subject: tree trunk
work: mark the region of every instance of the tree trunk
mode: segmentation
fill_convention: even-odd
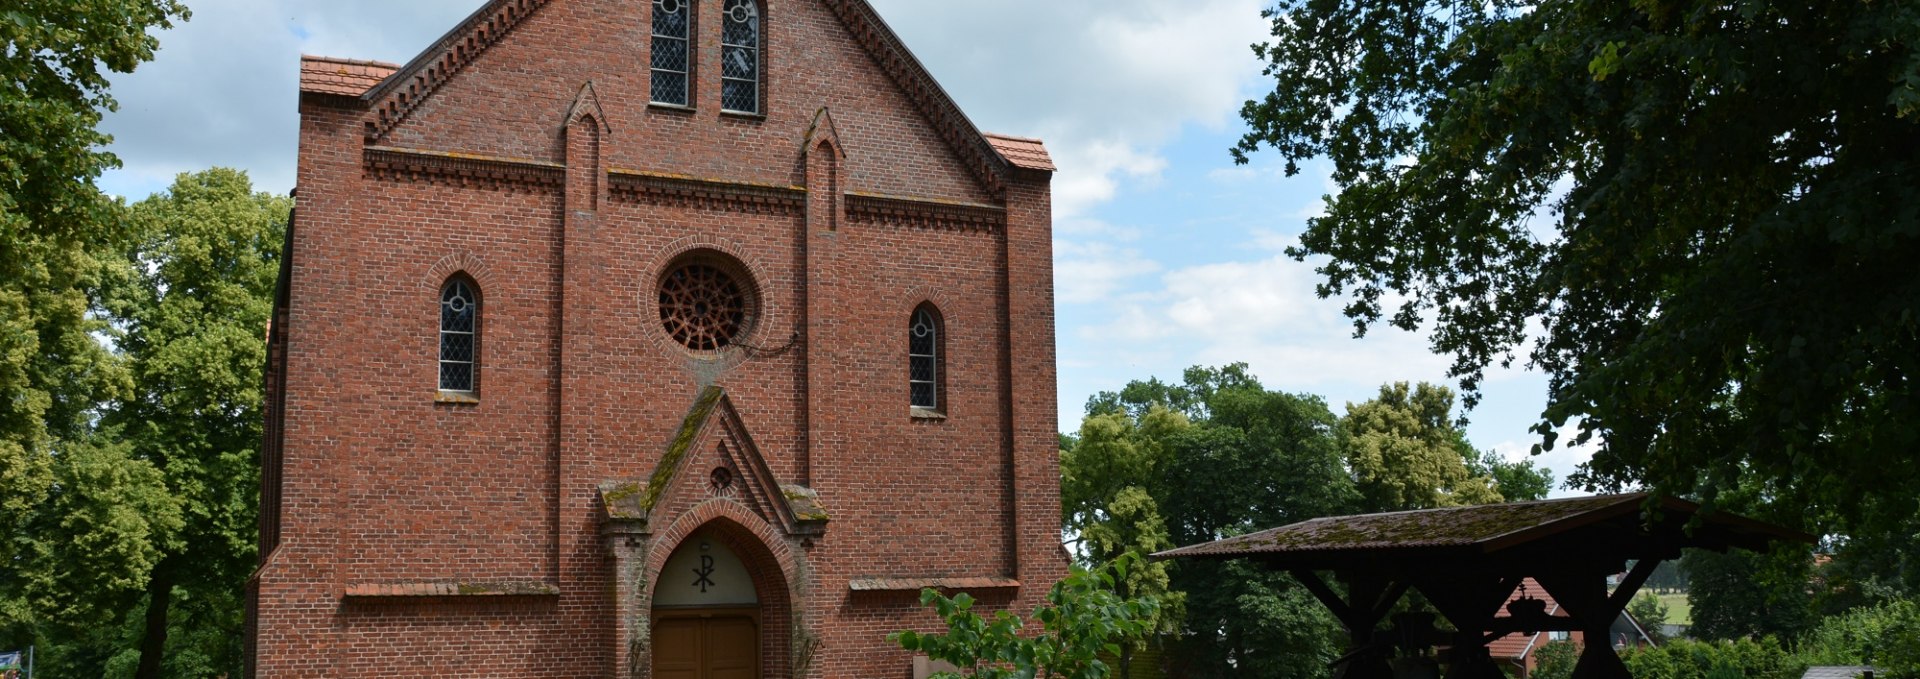
[[[167,619],[173,585],[172,558],[166,558],[156,567],[150,577],[148,588],[148,604],[145,620],[145,628],[140,647],[140,659],[134,679],[162,679],[162,665],[168,634]]]

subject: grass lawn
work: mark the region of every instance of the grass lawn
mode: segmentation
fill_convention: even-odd
[[[1665,594],[1659,595],[1660,601],[1668,607],[1667,624],[1691,625],[1691,611],[1686,594],[1680,594]]]

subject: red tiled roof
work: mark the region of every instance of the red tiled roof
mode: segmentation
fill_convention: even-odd
[[[1051,172],[1057,170],[1041,140],[988,133],[983,134],[996,151],[1012,165],[1025,169]]]
[[[319,56],[302,55],[301,63],[300,92],[359,97],[399,69],[398,65],[388,63]]]
[[[1489,645],[1490,655],[1497,660],[1521,660],[1548,640],[1547,632],[1541,632],[1530,636],[1523,633],[1508,634],[1497,639]],[[1568,616],[1561,612],[1558,602],[1533,578],[1524,578],[1521,586],[1508,596],[1507,605],[1525,596],[1544,601],[1548,615],[1564,618]],[[1495,617],[1510,617],[1504,603]]]

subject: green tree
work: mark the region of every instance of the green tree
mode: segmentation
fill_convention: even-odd
[[[52,464],[54,480],[47,501],[26,517],[27,532],[12,538],[22,548],[16,557],[17,569],[10,569],[30,619],[58,639],[87,635],[96,628],[117,624],[145,585],[147,572],[170,550],[180,547],[183,519],[180,503],[168,492],[162,472],[152,464],[134,457],[130,445],[115,440],[114,431],[100,436],[66,440],[59,444]]]
[[[148,471],[132,464],[109,472],[97,465],[131,460],[89,433],[99,404],[128,388],[127,371],[94,336],[108,328],[96,312],[103,269],[125,237],[116,203],[101,196],[93,181],[117,160],[102,149],[110,140],[96,129],[103,111],[113,109],[106,73],[129,72],[152,56],[157,43],[151,32],[186,17],[186,9],[172,0],[102,0],[79,3],[56,0],[15,0],[0,9],[0,148],[0,489],[0,563],[10,564],[0,571],[0,646],[39,640],[36,627],[57,624],[47,598],[105,610],[122,587],[142,580],[147,547],[133,536],[164,533],[167,512],[137,520],[123,515],[103,523],[75,520],[68,512],[106,497],[87,494],[122,484],[141,488]],[[34,572],[48,553],[114,540],[110,536],[132,540],[127,545],[91,555],[86,568],[103,570],[80,591],[51,595],[36,589],[54,583],[83,584]],[[35,532],[63,525],[104,528],[118,532],[82,535]],[[83,476],[90,485],[75,489],[60,484]]]
[[[123,430],[136,456],[163,471],[167,489],[181,503],[186,519],[179,543],[150,571],[138,677],[177,676],[167,661],[196,655],[218,672],[239,675],[244,627],[239,603],[245,580],[255,563],[259,446],[262,440],[265,339],[292,200],[254,191],[245,173],[220,168],[179,176],[169,190],[134,205],[129,212],[137,235],[125,261],[132,263],[108,300],[122,330],[118,341],[131,366],[136,389],[107,412],[104,422]],[[207,631],[192,638],[213,648],[176,647],[168,643],[170,628]],[[176,598],[190,605],[173,609]]]
[[[1664,627],[1668,620],[1669,608],[1655,593],[1643,591],[1630,602],[1626,608],[1626,613],[1632,617],[1647,634],[1656,645],[1667,642]]]
[[[1275,87],[1241,112],[1251,129],[1233,151],[1238,159],[1271,147],[1294,173],[1306,158],[1326,157],[1338,189],[1290,253],[1319,262],[1322,295],[1350,299],[1346,311],[1361,331],[1382,321],[1413,331],[1430,321],[1434,348],[1451,356],[1471,406],[1486,368],[1522,357],[1549,376],[1548,403],[1536,428],[1548,448],[1569,421],[1599,449],[1574,481],[1595,490],[1647,485],[1674,494],[1711,493],[1751,474],[1773,486],[1773,501],[1818,518],[1830,510],[1846,533],[1882,533],[1876,522],[1902,515],[1872,508],[1909,499],[1920,478],[1920,400],[1913,377],[1920,368],[1920,200],[1920,6],[1910,2],[1631,1],[1275,0],[1267,11],[1273,39],[1255,49]]]
[[[964,592],[950,598],[933,589],[922,590],[921,605],[932,607],[948,628],[946,633],[895,632],[887,638],[908,651],[917,651],[962,668],[963,674],[941,673],[942,677],[971,676],[1005,679],[1043,677],[1069,679],[1105,679],[1113,671],[1100,657],[1104,654],[1111,656],[1152,633],[1158,603],[1151,597],[1127,598],[1116,592],[1116,584],[1126,580],[1133,556],[1091,571],[1077,567],[1050,590],[1047,602],[1032,613],[1041,626],[1037,633],[1026,632],[1026,623],[1009,611],[999,611],[990,619],[972,610],[974,600]]]
[[[1554,477],[1551,470],[1535,464],[1534,460],[1509,461],[1495,451],[1484,451],[1477,465],[1473,465],[1473,475],[1490,477],[1493,481],[1493,487],[1507,503],[1547,499],[1553,489]]]
[[[1336,420],[1320,398],[1269,391],[1248,373],[1244,363],[1218,368],[1192,367],[1179,385],[1148,379],[1090,399],[1086,424],[1065,468],[1063,497],[1118,499],[1127,486],[1142,488],[1160,510],[1171,545],[1188,545],[1350,510],[1356,497],[1335,441]],[[1321,677],[1338,654],[1338,623],[1288,575],[1231,562],[1182,562],[1171,564],[1168,588],[1185,596],[1183,635],[1171,647],[1172,661],[1188,672],[1268,677]],[[1086,485],[1095,478],[1109,479],[1102,488]],[[1076,511],[1068,506],[1069,523]]]
[[[1150,597],[1161,603],[1150,622],[1155,633],[1175,633],[1184,611],[1184,594],[1170,590],[1169,564],[1145,561],[1144,556],[1173,547],[1156,500],[1147,489],[1165,461],[1165,442],[1172,434],[1190,427],[1185,416],[1156,406],[1148,411],[1137,425],[1124,411],[1086,417],[1072,446],[1063,448],[1061,460],[1064,529],[1078,547],[1077,556],[1084,565],[1118,562],[1122,559],[1140,559],[1113,585],[1121,598]],[[1118,674],[1124,679],[1130,675],[1133,655],[1146,640],[1121,645]]]
[[[1842,615],[1828,617],[1797,643],[1800,662],[1811,665],[1877,666],[1889,676],[1901,679],[1920,677],[1920,604],[1908,599],[1899,599],[1877,605],[1859,608]]]
[[[1791,639],[1810,629],[1816,620],[1807,589],[1809,570],[1803,555],[1795,554],[1779,558],[1741,550],[1718,553],[1701,550],[1688,550],[1680,562],[1689,580],[1688,598],[1692,622],[1689,635],[1706,640],[1728,640],[1769,636]],[[1780,558],[1791,558],[1797,563],[1783,563]]]
[[[1494,477],[1475,475],[1469,464],[1479,462],[1472,447],[1460,445],[1464,437],[1452,421],[1453,393],[1449,388],[1422,383],[1413,388],[1403,382],[1383,386],[1377,398],[1357,405],[1351,404],[1341,422],[1339,442],[1368,511],[1392,511],[1502,502]]]
[[[1507,502],[1517,502],[1543,500],[1549,496],[1554,486],[1554,477],[1551,470],[1538,465],[1531,459],[1510,462],[1501,454],[1492,450],[1479,450],[1467,438],[1464,431],[1456,427],[1457,436],[1454,444],[1467,462],[1471,476],[1490,478],[1495,491]]]

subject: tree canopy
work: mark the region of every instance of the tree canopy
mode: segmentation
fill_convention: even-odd
[[[1270,391],[1248,373],[1245,364],[1217,368],[1191,367],[1177,385],[1150,379],[1090,398],[1079,438],[1062,459],[1064,515],[1069,533],[1088,543],[1121,531],[1175,547],[1343,512],[1353,506],[1356,496],[1335,439],[1336,419],[1319,397]],[[1326,664],[1338,656],[1337,623],[1290,576],[1235,562],[1184,562],[1153,565],[1167,572],[1168,599],[1180,605],[1173,662],[1198,675],[1238,673],[1246,676],[1308,678],[1324,676]],[[1138,525],[1143,512],[1124,512],[1126,505],[1151,503],[1163,525],[1156,530]],[[1105,558],[1097,542],[1082,551]]]
[[[113,332],[100,301],[131,234],[119,203],[102,195],[93,182],[118,161],[103,148],[111,140],[96,129],[103,112],[115,109],[106,74],[128,72],[152,57],[158,41],[151,32],[188,17],[185,8],[172,0],[15,0],[0,8],[0,197],[0,489],[0,588],[0,646],[43,633],[101,636],[97,623],[121,616],[164,550],[176,545],[183,515],[165,488],[159,468],[143,460],[115,432],[98,428],[102,406],[130,394],[134,383],[126,362],[98,339]]]
[[[1474,475],[1475,451],[1469,446],[1462,450],[1462,434],[1453,426],[1453,393],[1447,388],[1421,383],[1416,389],[1403,382],[1382,387],[1378,398],[1361,404],[1350,404],[1340,430],[1340,440],[1367,510],[1384,511],[1487,504],[1502,501],[1491,476]]]
[[[1233,151],[1239,161],[1270,148],[1296,173],[1307,159],[1326,158],[1338,189],[1290,254],[1319,263],[1321,296],[1343,297],[1359,331],[1382,322],[1411,330],[1429,327],[1434,349],[1449,355],[1471,406],[1485,369],[1523,359],[1549,376],[1548,402],[1536,428],[1548,448],[1568,422],[1599,449],[1575,481],[1597,491],[1644,484],[1670,493],[1711,495],[1743,474],[1761,477],[1793,523],[1832,517],[1843,530],[1864,531],[1920,513],[1920,403],[1915,394],[1920,355],[1920,200],[1920,6],[1910,2],[1519,0],[1461,3],[1444,0],[1276,0],[1267,11],[1273,39],[1255,48],[1274,89],[1241,111],[1251,128]]]
[[[240,672],[244,582],[254,566],[266,336],[291,199],[254,192],[244,172],[215,169],[180,176],[168,190],[128,207],[115,203],[109,213],[125,236],[95,256],[97,283],[87,292],[102,350],[126,381],[120,390],[86,404],[86,420],[53,442],[42,459],[52,478],[44,493],[16,517],[26,526],[9,541],[16,567],[0,574],[0,636],[29,637],[43,649],[47,671],[78,676],[233,676]]]
[[[1326,516],[1500,501],[1508,483],[1525,500],[1545,496],[1551,477],[1528,462],[1513,463],[1473,448],[1455,422],[1452,390],[1429,384],[1383,386],[1377,399],[1348,405],[1346,417],[1337,418],[1319,396],[1269,390],[1243,364],[1189,368],[1177,384],[1148,378],[1091,398],[1078,436],[1068,438],[1062,457],[1063,527],[1086,562],[1215,540]],[[1200,676],[1226,675],[1309,679],[1323,676],[1342,648],[1337,621],[1291,576],[1242,562],[1181,561],[1133,569],[1127,582],[1166,601],[1162,630],[1179,623],[1169,655],[1181,670]]]
[[[107,411],[103,422],[122,431],[136,456],[162,470],[167,487],[186,515],[179,546],[154,568],[146,591],[149,621],[188,622],[180,627],[225,632],[209,639],[218,645],[200,650],[214,669],[239,670],[243,629],[241,601],[245,580],[255,566],[260,445],[262,441],[266,339],[292,199],[253,191],[247,175],[236,170],[219,168],[179,176],[167,191],[135,204],[129,212],[135,238],[123,261],[132,266],[108,299],[120,330],[119,347],[128,360],[135,389]],[[143,643],[140,677],[182,674],[177,667],[163,673],[171,624],[149,624]],[[185,607],[171,610],[177,598]]]

